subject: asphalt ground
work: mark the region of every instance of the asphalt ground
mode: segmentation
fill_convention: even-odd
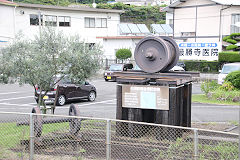
[[[77,101],[73,101],[63,106],[57,106],[55,114],[60,115],[68,115],[69,105],[72,103],[76,104],[80,109],[80,114],[81,116],[101,118],[106,118],[115,119],[116,115],[116,82],[106,82],[102,79],[98,79],[89,82],[96,86],[97,90],[97,97],[95,102],[89,102],[85,100]],[[31,86],[27,85],[20,87],[16,84],[9,84],[7,85],[0,85],[0,111],[7,112],[13,112],[30,113],[33,107],[35,107],[36,103],[33,97],[33,89]],[[197,122],[215,122],[238,121],[239,119],[239,106],[214,105],[210,104],[192,103],[192,121]],[[200,87],[200,83],[193,83],[192,94],[198,94],[202,93]]]

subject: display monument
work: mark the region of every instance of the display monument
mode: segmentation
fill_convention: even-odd
[[[161,124],[178,126],[191,127],[191,105],[192,83],[192,76],[190,72],[174,72],[168,71],[176,65],[179,59],[179,49],[175,41],[168,37],[156,37],[150,36],[142,39],[136,46],[134,54],[135,60],[141,71],[127,71],[119,73],[116,73],[117,79],[117,102],[116,119],[123,120],[143,122]],[[117,132],[122,135],[124,129],[124,135],[135,136],[133,137],[140,136],[141,134],[137,125],[118,123],[117,126]]]

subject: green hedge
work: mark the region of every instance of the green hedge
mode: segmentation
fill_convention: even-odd
[[[234,44],[238,43],[237,42],[237,41],[232,39],[227,39],[226,42]]]
[[[224,51],[219,53],[219,57],[218,58],[219,62],[240,62],[240,52],[232,52],[228,51]]]
[[[239,47],[236,45],[230,45],[226,47],[226,50],[233,50]]]
[[[195,71],[204,72],[211,73],[215,73],[219,72],[219,70],[221,66],[221,64],[219,62],[215,61],[184,61],[186,68],[187,71]]]

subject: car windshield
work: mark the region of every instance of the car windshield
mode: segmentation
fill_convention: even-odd
[[[111,71],[121,71],[122,69],[122,64],[113,64],[115,65],[111,65],[109,69]]]
[[[224,65],[222,69],[222,73],[221,71],[222,74],[227,74],[234,71],[240,71],[240,65]]]
[[[54,84],[57,83],[57,82],[61,84],[71,84],[71,80],[68,77],[63,77],[61,80],[60,79],[61,77],[60,76],[55,77],[53,79],[54,80]],[[59,80],[60,80],[60,81]]]

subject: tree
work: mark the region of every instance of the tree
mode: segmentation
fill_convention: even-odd
[[[122,60],[122,61],[127,59],[130,58],[131,58],[132,54],[130,49],[122,48],[123,49],[118,49],[116,53],[116,58]]]
[[[66,37],[60,31],[59,33],[49,28],[45,28],[47,29],[42,30],[41,35],[37,36],[32,40],[28,40],[24,39],[21,35],[17,37],[15,41],[7,47],[0,50],[0,82],[9,83],[11,78],[13,81],[11,82],[17,82],[20,84],[29,84],[34,87],[36,93],[36,84],[40,90],[40,94],[42,91],[46,91],[44,95],[40,95],[39,100],[38,106],[40,105],[44,96],[57,82],[53,83],[53,76],[60,75],[60,79],[67,76],[75,82],[81,82],[90,77],[94,75],[100,67],[100,60],[102,53],[101,47],[99,45],[91,46],[83,41],[77,36]]]

